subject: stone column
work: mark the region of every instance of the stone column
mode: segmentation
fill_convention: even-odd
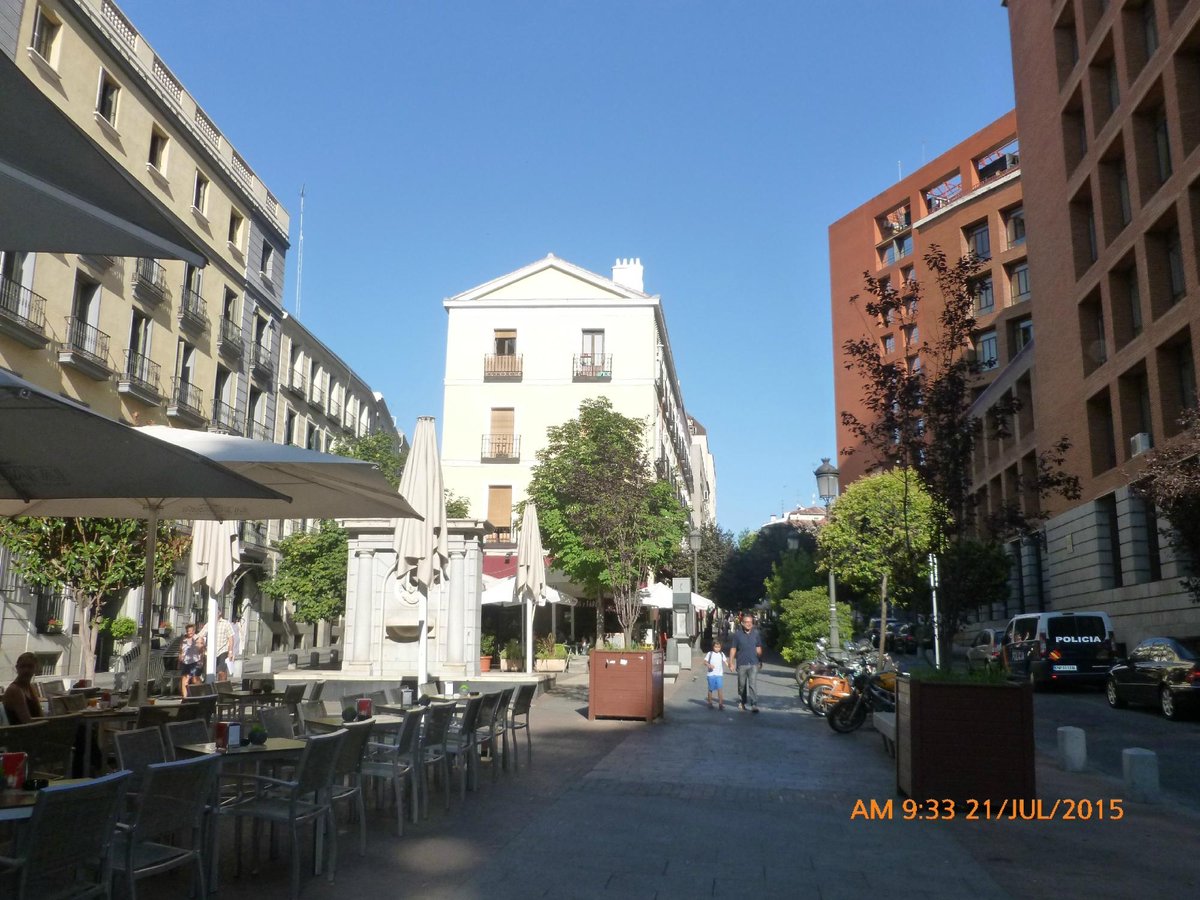
[[[478,674],[480,615],[479,598],[482,592],[482,541],[490,526],[481,520],[453,519],[448,522],[448,548],[450,557],[445,595],[446,603],[446,656],[444,660],[447,675],[469,677]]]
[[[353,552],[354,564],[355,594],[359,601],[358,614],[355,618],[353,634],[349,636],[351,645],[347,658],[358,662],[371,659],[372,615],[368,614],[375,607],[373,602],[361,603],[364,598],[372,599],[372,571],[374,559],[374,550],[359,548]]]
[[[391,519],[349,519],[340,521],[348,536],[347,583],[346,607],[341,633],[342,671],[368,676],[379,676],[383,670],[382,638],[384,623],[385,599],[383,595],[384,578],[392,565],[394,554],[392,548],[394,531]]]

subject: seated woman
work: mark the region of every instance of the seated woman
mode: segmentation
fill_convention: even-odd
[[[37,656],[31,652],[24,652],[16,659],[16,677],[3,693],[3,704],[10,724],[26,724],[44,716],[41,700],[33,683],[33,678],[38,668]]]

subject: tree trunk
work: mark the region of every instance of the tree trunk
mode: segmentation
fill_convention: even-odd
[[[884,571],[881,581],[881,608],[880,629],[878,653],[878,671],[882,672],[884,669],[884,661],[886,650],[887,601],[888,593],[888,573]]]
[[[83,677],[91,683],[95,680],[96,646],[98,638],[98,629],[96,628],[93,614],[96,604],[90,599],[76,600],[79,615]]]
[[[603,596],[602,593],[596,598],[596,626],[595,647],[603,649],[605,632],[604,625],[604,609]]]

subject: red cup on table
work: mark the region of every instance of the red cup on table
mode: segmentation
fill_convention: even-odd
[[[370,717],[373,716],[373,701],[369,698],[360,698],[357,702],[357,711],[360,716]]]
[[[4,782],[4,786],[11,789],[22,789],[26,779],[27,753],[23,752],[8,752],[0,755]]]
[[[229,724],[226,722],[216,722],[214,728],[214,738],[217,751],[222,751],[228,749],[229,737]]]

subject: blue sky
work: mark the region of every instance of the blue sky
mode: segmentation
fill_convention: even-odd
[[[783,506],[813,500],[815,466],[835,453],[827,226],[893,182],[1013,107],[1007,16],[998,0],[778,0],[774,2],[665,0],[382,2],[120,0],[121,8],[293,216],[285,306],[294,311],[300,187],[306,185],[302,321],[385,395],[400,427],[410,434],[418,414],[441,416],[446,317],[440,300],[552,253],[605,275],[616,257],[641,257],[648,291],[662,298],[687,406],[708,428],[717,463],[720,523],[734,531],[759,525]]]

